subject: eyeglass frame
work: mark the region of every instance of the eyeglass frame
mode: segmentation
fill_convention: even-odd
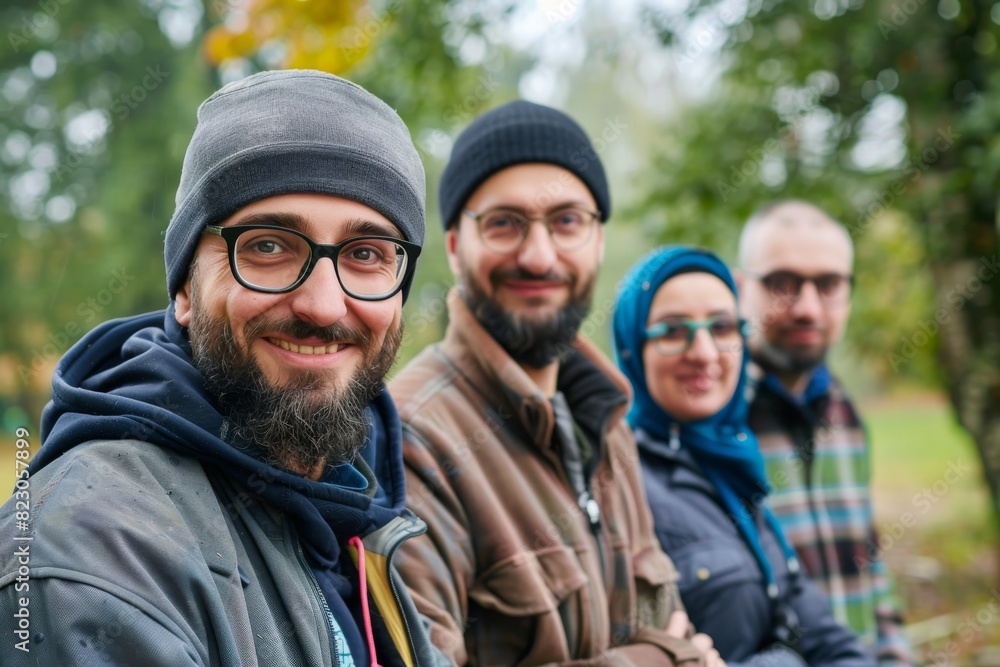
[[[792,303],[797,302],[801,297],[802,290],[806,283],[811,283],[816,291],[818,297],[823,303],[832,304],[841,304],[842,300],[832,299],[828,296],[824,296],[817,282],[825,278],[836,277],[847,281],[848,289],[843,300],[853,291],[855,284],[855,274],[846,274],[835,272],[828,272],[813,276],[804,276],[796,272],[785,269],[777,269],[766,274],[756,274],[743,269],[743,274],[752,279],[759,281],[765,288],[769,296],[776,299],[787,299]],[[797,284],[794,294],[790,296],[776,295],[767,284],[767,280],[776,274],[787,274],[795,277]]]
[[[201,234],[220,237],[226,241],[229,264],[233,276],[240,285],[252,291],[270,294],[281,294],[290,292],[301,286],[309,277],[320,259],[329,258],[333,264],[338,283],[345,294],[357,300],[372,302],[387,300],[400,291],[415,268],[415,263],[422,249],[419,245],[396,237],[380,235],[363,235],[350,237],[338,244],[319,244],[300,231],[277,225],[249,224],[228,226],[208,225]],[[250,283],[241,276],[236,265],[236,246],[238,238],[246,231],[269,230],[291,233],[303,239],[310,248],[309,258],[303,266],[297,279],[290,285],[284,288],[268,288]],[[359,295],[345,286],[339,270],[338,258],[340,250],[350,244],[364,240],[377,240],[390,241],[402,247],[406,254],[406,266],[398,283],[391,291],[378,295]]]
[[[649,326],[644,329],[644,341],[654,341],[654,348],[659,355],[666,356],[674,356],[686,353],[692,346],[698,330],[705,329],[708,333],[718,352],[732,351],[738,348],[723,350],[709,327],[719,321],[728,317],[712,317],[707,319],[698,321],[694,320],[684,320],[674,323],[659,321]],[[686,344],[683,349],[676,352],[665,352],[655,344],[655,340],[667,333],[667,327],[681,326],[686,328],[688,332]],[[751,325],[743,318],[738,317],[733,318],[737,324],[737,330],[741,337],[740,348],[745,347],[747,338],[751,331]]]
[[[599,223],[602,214],[598,209],[594,211],[575,205],[561,207],[542,217],[531,217],[515,209],[501,206],[489,209],[478,214],[468,209],[462,209],[462,213],[476,222],[478,232],[483,242],[495,252],[502,253],[513,253],[521,247],[527,237],[531,222],[543,222],[554,245],[561,250],[568,251],[578,250],[588,243],[593,236],[593,231]],[[497,212],[508,212],[522,219],[527,223],[522,228],[520,240],[508,250],[500,250],[491,245],[483,236],[481,219],[485,216]],[[577,245],[568,248],[561,245],[555,240],[551,225],[552,218],[560,213],[568,210],[579,211],[590,216],[590,224],[588,235]]]

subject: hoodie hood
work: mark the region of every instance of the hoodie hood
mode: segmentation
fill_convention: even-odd
[[[385,389],[366,408],[370,433],[356,461],[329,469],[321,480],[313,481],[263,462],[259,451],[248,443],[233,441],[231,425],[205,390],[203,377],[194,365],[187,336],[176,320],[172,306],[166,310],[104,323],[87,334],[60,360],[53,378],[53,395],[42,416],[42,446],[30,464],[32,475],[69,450],[89,441],[135,439],[193,458],[234,478],[264,503],[289,516],[314,567],[335,567],[341,547],[350,537],[367,535],[401,514],[405,506],[405,488],[401,444],[401,426],[394,404]]]

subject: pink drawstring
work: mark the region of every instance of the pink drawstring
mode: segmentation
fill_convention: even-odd
[[[369,612],[367,584],[365,568],[365,549],[362,541],[360,537],[355,536],[349,539],[349,544],[355,547],[358,553],[358,567],[360,587],[360,597],[366,635],[371,662],[371,667],[381,667],[377,660],[375,645],[370,614]]]

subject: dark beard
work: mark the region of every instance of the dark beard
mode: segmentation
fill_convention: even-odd
[[[571,293],[570,301],[553,316],[542,321],[532,321],[509,312],[503,308],[480,288],[473,276],[463,267],[462,295],[472,313],[484,328],[519,365],[535,368],[544,368],[554,361],[561,359],[572,349],[571,345],[589,311],[593,294],[594,280],[590,281],[578,296],[575,281],[569,285]],[[521,279],[543,279],[520,271],[514,271],[509,277]],[[499,280],[491,274],[490,278],[495,285]]]
[[[327,327],[316,327],[299,320],[271,321],[256,317],[244,326],[244,340],[248,345],[264,331],[286,333],[296,338],[318,337],[324,340],[348,341],[365,349],[365,362],[344,388],[323,390],[329,377],[322,371],[301,372],[285,386],[272,386],[252,355],[241,347],[227,321],[213,319],[192,300],[192,316],[189,331],[194,363],[205,378],[206,388],[216,399],[220,412],[234,424],[229,441],[249,443],[259,448],[266,462],[309,476],[321,464],[336,465],[353,461],[365,442],[370,427],[364,409],[381,392],[383,380],[394,362],[402,337],[402,325],[389,332],[381,349],[372,349],[371,337],[362,332],[337,324]]]
[[[825,362],[827,351],[825,347],[818,353],[797,353],[778,346],[762,339],[754,351],[754,360],[767,371],[780,375],[801,375],[809,372]]]

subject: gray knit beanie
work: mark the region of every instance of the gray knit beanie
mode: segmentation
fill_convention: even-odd
[[[186,152],[173,215],[164,237],[168,293],[172,300],[186,279],[199,238],[206,226],[220,222],[251,202],[282,194],[313,193],[341,196],[371,207],[396,224],[406,240],[422,246],[425,229],[425,177],[423,167],[406,126],[389,106],[356,84],[330,74],[309,70],[266,71],[222,87],[199,107],[197,127]],[[413,271],[402,288],[405,299]]]

